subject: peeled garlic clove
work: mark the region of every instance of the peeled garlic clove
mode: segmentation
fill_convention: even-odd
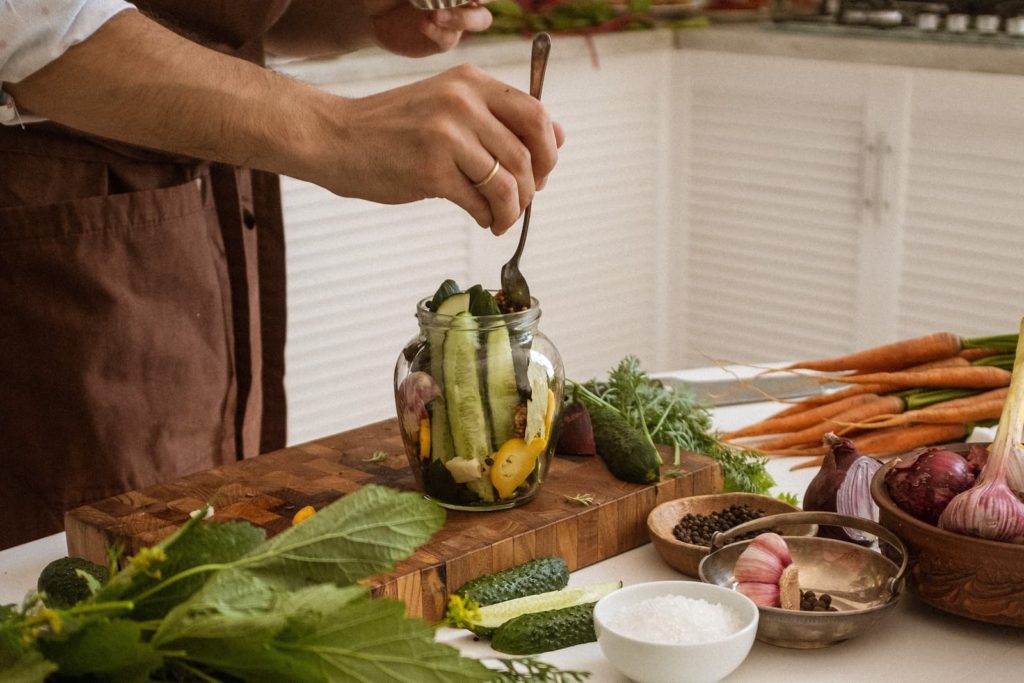
[[[750,546],[758,546],[768,550],[778,557],[783,567],[790,565],[793,561],[789,548],[784,539],[778,534],[771,532],[767,532],[757,535],[751,542]]]
[[[780,596],[779,585],[771,583],[746,582],[736,584],[735,590],[751,599],[757,606],[770,607],[780,607]]]
[[[779,592],[779,604],[784,609],[789,609],[800,610],[800,593],[798,571],[796,565],[791,564],[783,570],[778,584]]]
[[[769,548],[751,542],[738,557],[734,569],[734,578],[739,583],[751,582],[777,584],[784,568],[784,565],[778,556]]]

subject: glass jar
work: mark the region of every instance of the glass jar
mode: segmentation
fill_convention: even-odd
[[[420,333],[405,346],[397,361],[394,375],[396,406],[405,449],[417,483],[427,496],[454,510],[503,510],[527,502],[537,493],[547,473],[557,440],[554,433],[563,396],[564,370],[560,355],[550,340],[537,330],[541,311],[535,298],[528,310],[506,314],[473,316],[467,312],[450,315],[430,311],[425,298],[416,306]]]

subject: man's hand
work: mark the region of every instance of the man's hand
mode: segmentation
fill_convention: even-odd
[[[306,177],[338,193],[384,203],[401,203],[436,197],[448,199],[466,210],[481,225],[500,235],[513,225],[553,168],[564,137],[561,127],[551,121],[540,103],[526,93],[500,82],[474,66],[463,65],[422,81],[360,99],[335,99],[328,109],[317,108],[316,116],[323,128],[314,136],[323,143]],[[484,184],[497,161],[500,165],[497,173]]]
[[[492,16],[486,8],[480,5],[490,0],[474,0],[468,4],[456,8],[425,11],[413,7],[408,0],[363,0],[366,13],[371,22],[373,38],[377,45],[396,54],[412,57],[423,57],[449,50],[457,44],[465,31],[476,32],[486,30],[491,24]]]

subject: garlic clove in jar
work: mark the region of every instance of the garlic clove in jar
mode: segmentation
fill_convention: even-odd
[[[736,590],[750,598],[759,606],[772,607],[782,607],[786,609],[800,609],[800,596],[798,572],[784,538],[773,533],[766,533],[758,536],[750,542],[737,559],[734,569],[734,579],[736,583]]]

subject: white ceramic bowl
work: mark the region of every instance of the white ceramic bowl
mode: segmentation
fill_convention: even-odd
[[[594,610],[594,622],[598,643],[604,655],[615,668],[638,683],[710,683],[726,677],[742,663],[751,649],[757,630],[759,611],[750,599],[732,590],[715,585],[689,581],[661,581],[631,585],[610,593],[597,603]],[[724,605],[740,613],[742,625],[738,631],[721,639],[695,644],[672,644],[647,642],[631,634],[609,628],[608,624],[623,608],[647,599],[667,595],[681,596]]]

